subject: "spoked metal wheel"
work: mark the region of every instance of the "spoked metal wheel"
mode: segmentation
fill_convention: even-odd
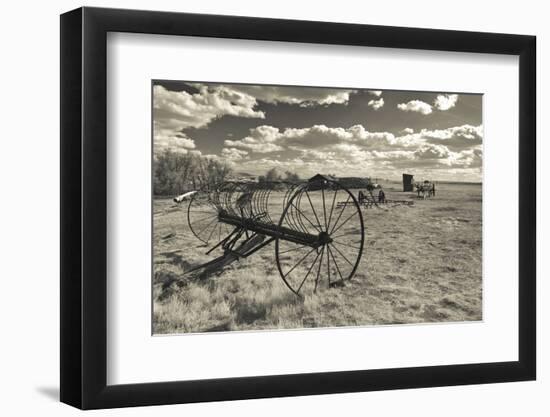
[[[362,255],[364,242],[364,224],[359,204],[351,192],[337,183],[328,179],[309,183],[299,188],[288,202],[279,222],[279,227],[318,237],[316,244],[297,243],[284,237],[277,238],[275,248],[277,265],[281,276],[286,285],[297,295],[315,292],[321,288],[340,286],[353,277],[359,264]]]
[[[210,192],[200,191],[193,195],[188,207],[187,214],[188,224],[193,234],[202,242],[206,244],[210,242],[219,242],[234,229],[225,223],[219,222],[218,210],[214,201],[212,201]]]

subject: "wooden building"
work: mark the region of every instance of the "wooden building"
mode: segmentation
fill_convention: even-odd
[[[413,175],[403,173],[403,191],[406,192],[413,191]]]

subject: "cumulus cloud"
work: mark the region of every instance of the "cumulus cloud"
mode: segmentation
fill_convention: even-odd
[[[379,100],[371,100],[368,102],[368,106],[372,107],[374,110],[378,110],[384,106],[384,99],[382,98],[377,99]]]
[[[222,157],[228,159],[232,161],[235,161],[244,159],[248,156],[248,152],[247,151],[234,148],[223,148],[221,154]]]
[[[250,130],[249,136],[239,140],[225,140],[224,145],[228,147],[234,147],[248,150],[257,153],[268,153],[283,150],[284,148],[276,143],[280,137],[279,129],[271,126],[262,125]]]
[[[415,157],[419,159],[445,159],[450,156],[450,152],[448,148],[441,145],[425,144],[418,149],[414,151]]]
[[[223,86],[201,86],[198,93],[193,94],[183,91],[179,92],[166,90],[163,86],[157,85],[153,91],[153,103],[155,120],[162,124],[166,122],[172,125],[177,125],[182,129],[191,127],[198,128],[206,126],[214,119],[227,115],[249,118],[265,118],[264,112],[253,109],[257,104],[256,99],[252,96],[229,89]]]
[[[477,147],[470,149],[464,150],[460,152],[455,160],[455,165],[459,165],[468,168],[481,168],[482,164],[482,151],[481,147]]]
[[[347,128],[315,125],[307,128],[297,128],[279,129],[272,126],[260,126],[250,131],[250,135],[239,141],[225,141],[225,146],[249,152],[245,159],[238,159],[241,155],[235,157],[240,169],[260,173],[266,168],[277,167],[291,170],[305,176],[319,172],[333,172],[340,175],[372,175],[374,171],[379,175],[385,172],[390,176],[403,169],[428,170],[438,170],[439,178],[443,178],[452,172],[457,175],[469,175],[471,179],[481,176],[483,126],[462,125],[445,129],[423,129],[417,132],[409,128],[404,129],[397,137],[389,132],[369,132],[363,125],[357,125]],[[268,149],[278,150],[276,156],[263,156],[259,159],[253,158],[254,154],[267,154]],[[229,156],[229,150],[221,152]]]
[[[468,124],[444,129],[421,129],[419,132],[411,133],[406,129],[402,131],[400,136],[396,137],[392,143],[394,146],[411,147],[418,147],[425,144],[443,145],[453,150],[460,150],[471,147],[481,145],[483,138],[483,125],[473,126]]]
[[[458,100],[458,94],[453,94],[445,95],[441,94],[436,97],[433,103],[433,107],[429,104],[420,100],[412,100],[406,103],[401,103],[397,105],[398,109],[409,112],[416,112],[420,113],[424,115],[428,115],[432,113],[434,108],[441,111],[446,111],[454,107]]]
[[[436,130],[423,129],[415,133],[413,129],[407,128],[401,131],[401,135],[397,136],[389,132],[371,132],[361,125],[355,125],[348,128],[336,127],[329,127],[325,125],[316,125],[306,128],[288,128],[282,130],[272,126],[264,125],[251,129],[248,136],[239,140],[225,140],[224,146],[245,149],[258,153],[267,153],[286,149],[299,150],[313,150],[339,144],[354,144],[363,148],[381,151],[388,150],[395,150],[418,147],[425,144],[442,145],[458,150],[482,144],[483,134],[483,129],[481,125],[477,126],[465,125]]]
[[[341,104],[348,104],[351,94],[356,92],[355,90],[307,87],[264,86],[248,85],[231,85],[225,87],[231,90],[252,96],[258,100],[273,104],[281,103],[294,104],[305,107],[320,105]]]
[[[425,130],[421,131],[422,137],[427,143],[443,145],[453,150],[461,150],[470,147],[480,145],[482,144],[483,136],[483,127],[481,126],[462,125],[460,126],[439,130]]]
[[[155,151],[164,147],[169,146],[175,149],[181,147],[180,152],[190,148],[192,140],[183,134],[182,130],[189,128],[199,128],[207,126],[212,121],[225,115],[229,115],[250,118],[265,118],[265,113],[254,109],[257,103],[255,98],[246,94],[230,90],[222,86],[210,87],[200,85],[199,92],[193,94],[183,91],[170,91],[157,84],[153,90],[153,106]]]
[[[397,104],[397,108],[403,111],[410,112],[417,112],[422,114],[427,115],[432,113],[432,106],[420,100],[412,100],[406,103]]]
[[[224,145],[228,147],[233,147],[250,150],[251,152],[264,153],[279,151],[289,148],[295,150],[314,149],[345,142],[352,143],[357,143],[361,146],[375,148],[373,147],[383,148],[395,141],[395,137],[392,133],[386,132],[369,132],[361,125],[355,125],[348,128],[334,127],[328,127],[324,125],[317,125],[307,128],[289,128],[282,130],[275,127],[263,125],[250,130],[250,135],[240,140],[225,140]]]
[[[169,150],[173,152],[184,153],[184,154],[191,150],[196,148],[195,142],[186,135],[180,132],[175,132],[169,129],[165,129],[155,128],[154,143],[154,148],[155,152],[162,152],[166,150]]]
[[[225,146],[231,147],[235,147],[243,149],[247,149],[255,153],[267,153],[280,151],[284,149],[280,146],[272,143],[264,142],[257,142],[249,137],[248,137],[238,141],[233,141],[227,140],[224,142]]]
[[[448,95],[438,95],[434,101],[434,107],[441,111],[446,111],[454,107],[455,107],[456,104],[458,100],[458,95],[456,94],[452,94]]]
[[[368,93],[374,96],[379,97],[382,95],[382,91],[378,90],[368,90]]]

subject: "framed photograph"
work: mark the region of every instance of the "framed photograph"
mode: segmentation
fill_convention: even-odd
[[[61,401],[85,409],[534,380],[536,375],[536,238],[535,37],[531,36],[227,16],[92,8],[81,8],[61,15]]]

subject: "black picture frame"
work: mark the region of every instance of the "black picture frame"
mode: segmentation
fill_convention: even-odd
[[[61,280],[61,401],[81,409],[89,409],[322,394],[532,380],[536,377],[536,67],[536,38],[532,36],[273,19],[95,8],[84,7],[61,15]],[[263,376],[107,386],[106,304],[107,187],[106,41],[108,32],[121,32],[329,44],[515,55],[519,56],[519,293],[519,361],[403,368]]]

